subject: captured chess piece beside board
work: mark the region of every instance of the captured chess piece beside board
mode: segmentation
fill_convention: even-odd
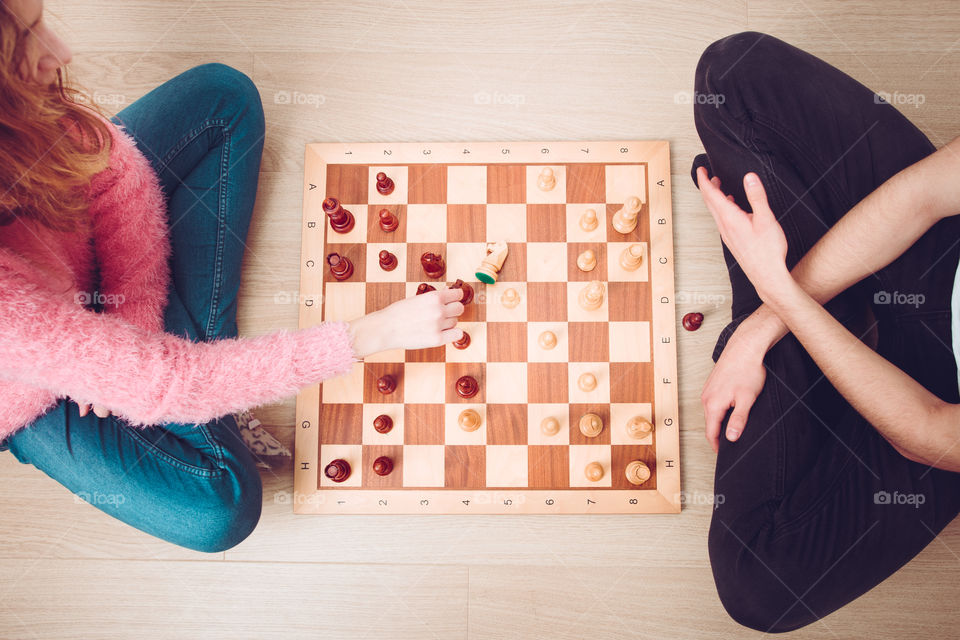
[[[389,513],[479,514],[680,512],[680,476],[672,225],[668,143],[661,141],[630,142],[309,144],[306,150],[302,238],[300,326],[352,319],[401,299],[445,287],[463,288],[462,339],[439,348],[374,354],[343,376],[302,390],[297,399],[294,506],[296,513]]]

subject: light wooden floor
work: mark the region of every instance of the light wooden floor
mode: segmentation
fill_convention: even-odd
[[[716,232],[687,175],[691,158],[699,149],[688,96],[698,55],[713,39],[747,29],[766,31],[808,49],[879,91],[924,94],[925,104],[905,111],[939,146],[960,132],[960,7],[953,1],[712,0],[707,2],[619,2],[559,0],[528,2],[273,2],[266,0],[48,1],[75,53],[74,73],[109,109],[121,108],[171,76],[197,64],[219,60],[249,73],[261,89],[267,117],[267,142],[243,285],[241,328],[249,336],[296,325],[296,307],[274,303],[277,293],[297,291],[303,145],[309,141],[667,138],[672,142],[678,289],[690,299],[677,312],[706,311],[703,329],[680,335],[683,486],[693,500],[678,517],[296,517],[284,501],[293,487],[291,467],[264,474],[265,510],[257,532],[237,548],[214,557],[180,550],[112,520],[10,455],[0,456],[0,638],[186,637],[463,638],[755,638],[727,618],[713,590],[705,542],[715,459],[703,437],[700,392],[716,336],[729,317],[729,292]],[[874,591],[795,637],[838,638],[960,637],[955,604],[960,598],[960,525],[954,524],[912,563]],[[292,441],[293,400],[258,412],[280,438]],[[318,95],[317,106],[276,104],[278,90]],[[504,95],[503,103],[479,104],[476,94]]]

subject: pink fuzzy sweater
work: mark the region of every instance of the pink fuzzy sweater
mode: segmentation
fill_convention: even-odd
[[[278,331],[265,336],[198,343],[164,333],[163,311],[168,296],[170,247],[167,231],[165,202],[155,173],[130,136],[110,123],[113,140],[108,168],[93,178],[89,188],[89,219],[73,233],[55,232],[23,218],[0,228],[0,440],[30,423],[64,398],[101,405],[137,427],[165,422],[198,423],[295,394],[302,387],[348,371],[355,359],[346,323],[328,323],[296,332]],[[94,295],[106,303],[102,314],[85,308]],[[95,265],[99,267],[100,283],[95,283]]]

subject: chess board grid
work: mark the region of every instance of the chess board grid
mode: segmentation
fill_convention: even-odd
[[[324,217],[316,215],[328,184],[327,165],[364,164],[370,173],[385,166],[409,192],[392,194],[403,226],[408,218],[400,207],[423,206],[409,203],[441,188],[437,182],[419,191],[409,180],[416,174],[420,182],[431,182],[426,168],[443,164],[448,172],[461,172],[468,186],[435,199],[464,201],[444,203],[451,218],[470,218],[470,202],[488,199],[469,190],[477,181],[475,168],[485,168],[493,176],[521,165],[532,180],[540,166],[559,166],[557,191],[565,193],[562,203],[526,203],[527,208],[566,205],[573,188],[566,190],[564,165],[645,165],[649,229],[642,230],[647,245],[652,307],[650,353],[655,364],[653,398],[656,408],[655,487],[622,490],[570,486],[561,490],[524,487],[435,487],[391,489],[385,485],[372,492],[346,488],[318,490],[317,453],[321,445],[319,433],[321,397],[319,384],[306,389],[298,396],[297,469],[295,475],[295,513],[588,513],[679,512],[679,462],[677,418],[675,337],[673,305],[673,265],[668,146],[666,142],[618,142],[563,143],[321,144],[307,145],[304,197],[303,260],[301,292],[318,292],[328,281],[318,260],[324,253]],[[356,201],[357,228],[352,238],[332,237],[341,246],[383,242],[394,237],[377,238],[373,212],[382,205],[383,197],[371,192],[365,195],[356,186],[371,184],[368,179],[339,184],[338,193]],[[323,317],[315,296],[301,295],[301,328],[318,323]],[[411,272],[397,282],[415,286],[420,274],[411,261],[419,256],[419,247],[406,256]],[[486,241],[465,229],[457,229],[457,240]],[[600,217],[611,216],[617,207],[608,202]],[[360,261],[358,284],[369,284]],[[364,464],[375,449],[364,446]],[[463,163],[464,150],[469,150],[472,163]],[[456,453],[466,455],[469,447],[456,447]],[[408,228],[399,230],[406,241]],[[535,233],[549,234],[549,229],[539,229]],[[511,203],[493,203],[508,209]],[[458,184],[451,174],[448,184]],[[605,240],[625,240],[617,236]],[[524,249],[529,243],[516,243]],[[384,155],[393,162],[382,162]]]

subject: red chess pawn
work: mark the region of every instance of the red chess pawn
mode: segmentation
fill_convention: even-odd
[[[377,388],[379,392],[385,395],[389,395],[395,391],[397,387],[396,379],[391,374],[386,374],[377,380]]]
[[[348,279],[354,273],[354,268],[352,262],[346,257],[335,253],[331,253],[326,258],[330,271],[334,278],[340,281]]]
[[[385,196],[389,195],[394,191],[395,185],[394,181],[383,172],[379,172],[376,176],[376,186],[378,193]]]
[[[445,273],[445,261],[441,255],[428,252],[421,255],[421,264],[427,276],[434,279],[441,278]]]
[[[416,295],[420,295],[435,290],[435,287],[429,284],[425,283],[418,284]]]
[[[394,467],[393,461],[390,457],[384,456],[380,456],[373,462],[372,468],[375,473],[380,476],[385,476],[390,474]]]
[[[385,271],[392,271],[397,268],[398,263],[397,256],[386,250],[381,250],[379,254],[379,266]]]
[[[386,232],[393,232],[399,227],[399,220],[397,216],[388,209],[384,208],[379,211],[379,224],[382,230]]]
[[[462,376],[457,380],[455,388],[458,395],[463,398],[473,398],[479,391],[479,386],[477,380],[471,376]]]
[[[373,424],[375,429],[378,433],[385,434],[391,431],[394,425],[393,419],[389,415],[382,414],[375,418]]]
[[[469,347],[471,340],[470,335],[464,330],[462,337],[451,344],[458,350],[463,350]]]
[[[683,316],[682,323],[683,328],[689,331],[695,331],[700,328],[704,319],[704,315],[699,312],[692,312]]]
[[[322,206],[324,212],[329,218],[331,227],[335,232],[342,233],[347,233],[351,231],[355,224],[355,219],[352,213],[346,209],[342,207],[338,199],[332,197],[328,197],[323,201]]]

